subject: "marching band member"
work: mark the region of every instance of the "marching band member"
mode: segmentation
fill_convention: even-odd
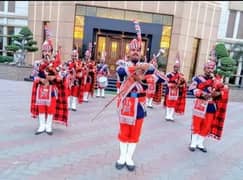
[[[68,65],[69,73],[67,77],[68,81],[69,96],[68,97],[68,108],[74,111],[76,111],[77,103],[83,101],[79,99],[82,80],[82,63],[79,59],[79,55],[77,50],[73,50],[71,56],[71,60],[67,61]]]
[[[107,87],[108,83],[108,77],[110,74],[109,69],[107,64],[105,64],[105,54],[106,53],[102,52],[102,56],[101,57],[100,62],[101,63],[97,64],[97,92],[96,97],[100,97],[100,96],[104,98],[105,96],[105,87]]]
[[[163,52],[160,48],[160,50],[156,56],[154,54],[153,57],[149,63],[153,66],[156,71],[156,73],[154,72],[149,73],[145,75],[147,82],[148,86],[147,91],[146,103],[147,107],[152,108],[153,108],[153,102],[159,103],[161,101],[162,91],[162,82],[158,80],[162,79],[157,76],[165,76],[161,73],[163,72],[159,72],[158,69],[157,59],[156,58]],[[167,81],[162,81],[165,82]]]
[[[91,96],[93,96],[95,86],[96,72],[96,68],[95,61],[93,60],[91,60],[91,50],[86,50],[85,55],[84,67],[85,66],[83,77],[84,81],[84,86],[83,101],[88,103],[90,95]]]
[[[57,122],[59,122],[67,125],[68,116],[67,115],[67,97],[65,83],[64,85],[62,78],[58,74],[58,67],[60,62],[56,60],[50,59],[52,58],[53,48],[51,41],[45,41],[42,46],[42,50],[43,58],[39,66],[38,75],[34,79],[32,88],[31,103],[31,113],[34,118],[38,117],[39,122],[39,126],[35,134],[37,135],[45,132],[49,135],[53,134],[52,130],[53,118]]]
[[[145,75],[151,67],[148,63],[139,63],[141,56],[141,31],[138,22],[135,22],[135,26],[138,31],[138,38],[131,41],[129,45],[129,55],[128,59],[131,65],[127,66],[126,71],[120,71],[123,73],[119,76],[127,76],[126,80],[121,85],[117,103],[119,118],[120,125],[120,129],[118,134],[118,138],[120,142],[120,158],[116,161],[115,166],[117,169],[121,169],[126,166],[129,171],[135,171],[135,164],[133,160],[133,155],[134,153],[141,134],[143,122],[146,115],[145,103],[146,99],[146,91],[147,85]],[[149,71],[152,72],[153,70]]]
[[[165,119],[168,121],[174,121],[174,113],[181,114],[183,114],[185,110],[186,98],[186,91],[187,87],[185,79],[183,74],[179,72],[180,66],[180,64],[179,55],[177,54],[176,62],[174,66],[173,65],[174,70],[175,71],[171,72],[166,75],[168,79],[168,84],[166,88],[164,103],[164,104],[166,108],[166,115]]]
[[[221,137],[224,124],[225,117],[229,91],[227,86],[222,83],[221,79],[218,75],[214,76],[213,72],[215,68],[215,61],[208,61],[204,66],[204,74],[193,77],[192,82],[189,88],[190,91],[194,94],[195,98],[193,109],[192,124],[192,129],[191,142],[189,148],[190,151],[195,151],[196,148],[206,153],[207,151],[203,144],[206,136],[210,136],[214,138],[219,140]]]

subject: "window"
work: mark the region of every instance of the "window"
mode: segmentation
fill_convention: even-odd
[[[200,45],[200,39],[196,38],[193,39],[192,52],[192,58],[190,66],[189,76],[189,80],[191,80],[194,75],[195,75],[197,64],[199,49]]]
[[[96,16],[96,7],[87,7],[86,11],[86,15],[89,16]]]
[[[14,35],[14,27],[12,26],[8,26],[7,29],[8,36],[7,41],[8,46],[9,45],[13,42],[10,41],[12,41],[12,37],[10,36]]]
[[[78,15],[82,16],[86,15],[86,7],[84,6],[76,6],[76,15]]]
[[[100,17],[109,18],[110,14],[108,9],[104,8],[97,8],[97,16]]]
[[[84,27],[84,16],[75,16],[74,34],[73,37],[74,37],[73,46],[74,49],[78,49],[79,55],[81,56],[82,49],[83,43]]]
[[[3,47],[3,35],[2,37],[3,33],[3,26],[0,26],[0,55],[2,55]]]
[[[163,30],[161,35],[160,48],[163,48],[165,51],[165,59],[163,60],[162,71],[164,71],[165,73],[166,69],[167,63],[169,51],[171,36],[172,26],[163,26]]]
[[[0,11],[4,12],[4,2],[6,1],[0,1]]]
[[[162,15],[154,14],[153,13],[152,23],[162,24]]]
[[[15,1],[8,1],[8,12],[15,12]]]
[[[124,11],[123,10],[109,9],[111,10],[107,9],[110,11],[110,18],[117,19],[124,19]]]
[[[141,12],[128,10],[124,10],[116,9],[101,7],[95,7],[78,5],[76,7],[76,16],[90,16],[107,18],[123,20],[132,21],[133,19],[137,19],[139,22],[154,23],[161,24],[165,25],[172,26],[173,20],[173,16],[169,15],[162,15],[150,13]]]
[[[165,26],[163,27],[163,31],[162,33],[160,47],[166,49],[168,49],[170,45],[171,31],[171,26]]]
[[[236,11],[234,10],[230,10],[229,18],[228,21],[227,30],[226,37],[233,38],[234,28],[236,16]]]
[[[237,34],[237,38],[239,39],[243,39],[243,12],[240,12],[240,17],[238,30]]]
[[[13,26],[8,26],[7,29],[7,45],[11,45],[12,43],[12,37],[10,36],[14,35],[15,29]],[[7,52],[7,56],[11,56],[13,54],[11,52]]]

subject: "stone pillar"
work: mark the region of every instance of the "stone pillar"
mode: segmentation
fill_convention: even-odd
[[[229,77],[225,77],[225,84],[229,84]]]
[[[5,37],[3,37],[3,50],[4,48],[3,56],[6,56],[7,55],[5,47],[7,44],[7,39],[6,35],[8,35],[7,28],[7,26],[3,26],[3,35],[5,35]],[[5,19],[5,23],[7,21],[6,17]]]
[[[239,85],[240,78],[242,67],[242,61],[243,63],[242,55],[238,61],[237,73],[236,74],[235,85],[239,86],[237,85]]]

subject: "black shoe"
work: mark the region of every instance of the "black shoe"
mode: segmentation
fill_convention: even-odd
[[[194,152],[196,148],[192,147],[189,146],[189,150],[192,152]]]
[[[53,135],[53,134],[52,130],[51,132],[47,132],[47,131],[45,132],[49,135]]]
[[[126,166],[129,172],[130,171],[134,171],[136,166],[134,165],[127,165],[126,163]]]
[[[117,162],[116,162],[115,166],[117,170],[118,169],[119,170],[123,168],[126,164],[124,163],[125,164],[121,164]]]
[[[197,150],[198,149],[203,152],[206,153],[207,153],[207,149],[204,147],[205,148],[201,148],[197,146]]]
[[[36,131],[35,134],[36,135],[38,135],[44,133],[46,131],[42,131],[40,132]]]
[[[72,111],[78,111],[76,109],[72,109]]]

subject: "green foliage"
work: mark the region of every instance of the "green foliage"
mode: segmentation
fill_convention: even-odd
[[[13,62],[14,58],[11,56],[0,56],[0,63],[9,62]]]
[[[234,74],[237,68],[236,65],[236,61],[230,57],[228,51],[223,43],[219,43],[221,44],[217,44],[215,48],[217,60],[216,73],[220,75],[225,77],[229,77]]]
[[[33,34],[28,27],[24,27],[20,30],[19,34],[24,35],[22,36],[28,37],[32,36],[31,40],[32,38],[33,40]]]
[[[38,48],[34,46],[35,44],[36,46],[37,42],[33,40],[33,34],[28,27],[23,27],[17,35],[12,35],[12,44],[5,47],[8,51],[14,52],[14,53],[19,50],[24,51],[30,52],[34,52],[38,50]]]
[[[215,48],[217,59],[219,59],[223,57],[228,57],[229,55],[229,54],[224,44],[222,43],[218,44],[217,44]]]
[[[34,40],[33,39],[33,34],[28,27],[23,27],[17,35],[11,35],[12,41],[11,45],[5,46],[5,49],[11,53],[12,54],[16,53],[16,51],[19,55],[17,59],[17,63],[21,65],[22,65],[25,63],[25,59],[27,52],[34,52],[38,50],[38,49],[35,45],[38,43]]]
[[[7,48],[8,51],[15,52],[18,50],[19,50],[19,46],[14,44],[10,45],[8,45]]]

